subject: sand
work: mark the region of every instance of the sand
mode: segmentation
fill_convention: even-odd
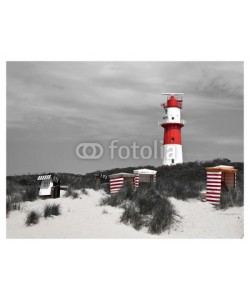
[[[99,205],[100,199],[106,195],[103,191],[95,191],[91,189],[87,189],[88,194],[86,195],[79,192],[79,197],[75,199],[68,197],[64,197],[64,192],[61,190],[61,197],[57,199],[37,200],[33,202],[25,202],[21,211],[11,211],[7,220],[7,238],[132,238],[230,238],[242,238],[244,230],[243,213],[243,207],[236,207],[225,210],[217,210],[210,204],[194,199],[187,201],[183,201],[170,198],[180,216],[178,222],[174,228],[170,231],[165,232],[160,235],[152,235],[147,233],[146,229],[138,231],[131,227],[118,222],[123,209]],[[41,218],[38,224],[27,227],[25,223],[26,212],[34,208],[41,213],[46,203],[60,203],[62,208],[62,215],[49,218]]]

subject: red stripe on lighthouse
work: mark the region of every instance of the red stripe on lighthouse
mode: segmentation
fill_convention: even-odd
[[[183,125],[178,123],[166,123],[161,125],[164,127],[164,145],[167,144],[178,144],[182,145],[181,136],[181,127],[183,127]]]

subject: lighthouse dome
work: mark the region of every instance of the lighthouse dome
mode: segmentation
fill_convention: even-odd
[[[171,96],[167,101],[167,107],[175,107],[180,108],[180,104],[178,103],[181,101],[177,100],[174,96]]]

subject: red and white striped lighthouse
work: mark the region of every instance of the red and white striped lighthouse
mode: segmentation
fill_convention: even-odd
[[[179,163],[183,163],[182,143],[181,136],[181,128],[184,126],[185,122],[184,120],[181,120],[181,113],[183,98],[184,93],[162,93],[162,95],[167,95],[167,102],[162,104],[165,112],[165,116],[163,118],[164,121],[160,124],[164,129],[163,153],[163,165],[174,165]]]

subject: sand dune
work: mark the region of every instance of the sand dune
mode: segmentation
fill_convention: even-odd
[[[88,195],[80,193],[78,198],[75,199],[63,197],[64,192],[61,192],[61,198],[55,199],[39,200],[32,202],[25,202],[21,211],[12,211],[7,219],[7,238],[243,238],[243,207],[236,207],[225,210],[215,210],[211,204],[206,203],[193,199],[186,201],[177,200],[173,198],[170,199],[175,206],[180,216],[179,221],[173,229],[160,235],[154,235],[148,234],[146,230],[137,231],[131,227],[123,224],[119,222],[119,218],[122,212],[122,209],[105,206],[99,206],[99,201],[106,194],[102,191],[96,191],[88,189]],[[25,220],[26,212],[34,208],[41,213],[46,203],[60,203],[62,207],[62,215],[50,218],[41,218],[39,224],[28,227],[25,226]]]

